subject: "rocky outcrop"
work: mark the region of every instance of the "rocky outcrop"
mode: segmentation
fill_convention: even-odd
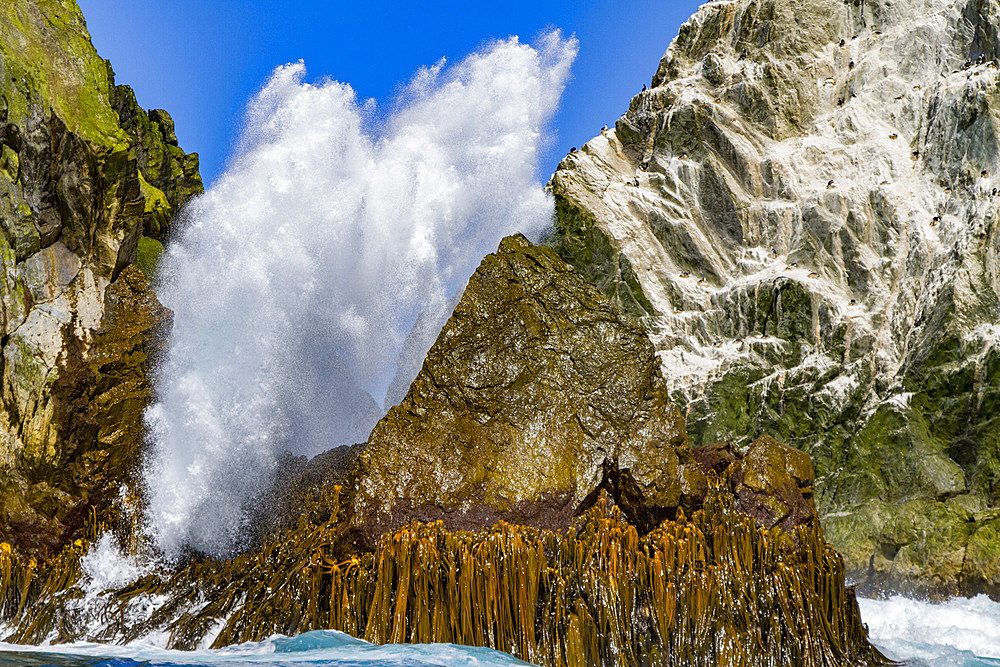
[[[693,445],[732,440],[743,448],[760,435],[770,434],[810,454],[817,469],[815,493],[828,538],[844,555],[852,574],[875,586],[931,588],[944,591],[1000,586],[984,554],[993,552],[1000,499],[1000,333],[996,323],[1000,314],[1000,185],[997,8],[992,2],[842,2],[838,0],[728,0],[702,5],[670,45],[647,90],[638,94],[616,125],[564,159],[550,184],[558,205],[553,247],[646,327],[658,352],[669,395],[684,410]]]
[[[29,0],[0,7],[0,356],[0,474],[5,490],[0,508],[0,531],[5,539],[35,551],[56,546],[73,535],[91,507],[105,506],[126,467],[133,465],[141,436],[138,404],[148,392],[141,361],[150,342],[144,338],[161,324],[164,317],[142,276],[126,269],[144,252],[148,271],[171,218],[187,199],[201,191],[196,155],[186,155],[177,147],[172,124],[166,112],[142,112],[129,89],[115,86],[110,66],[93,50],[81,13],[73,0],[42,2]]]
[[[681,507],[697,504],[705,492],[705,477],[690,454],[681,413],[669,402],[652,347],[640,328],[622,316],[615,307],[548,248],[533,246],[521,235],[505,238],[496,253],[486,257],[471,279],[404,400],[378,423],[358,461],[352,510],[354,523],[371,545],[378,536],[410,520],[441,521],[450,529],[485,527],[499,520],[540,527],[562,528],[591,502],[599,487],[611,488],[632,522],[648,531]]]

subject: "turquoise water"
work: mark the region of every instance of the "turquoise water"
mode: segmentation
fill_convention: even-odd
[[[213,667],[221,664],[227,667],[259,667],[263,665],[285,667],[413,667],[438,666],[501,667],[527,665],[509,655],[488,649],[464,647],[446,644],[424,645],[394,645],[376,646],[335,631],[314,631],[292,638],[279,637],[258,643],[248,643],[217,650],[173,651],[145,646],[112,646],[93,644],[76,644],[58,647],[58,653],[50,651],[57,647],[37,648],[16,646],[0,643],[0,667],[136,667],[140,666],[159,667]]]
[[[487,649],[444,645],[396,645],[376,646],[335,631],[315,631],[292,638],[278,637],[263,642],[242,644],[217,650],[169,651],[148,645],[118,646],[82,644],[54,647],[24,647],[0,643],[0,667],[137,667],[141,665],[153,667],[259,667],[263,665],[286,667],[394,667],[461,666],[501,667],[527,664],[505,654]],[[934,667],[1000,667],[1000,605],[983,596],[970,599],[958,599],[936,604],[899,597],[882,600],[860,600],[862,615],[869,627],[871,638],[889,657],[903,661],[908,665]]]

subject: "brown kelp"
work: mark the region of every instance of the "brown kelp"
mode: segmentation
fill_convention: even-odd
[[[569,530],[561,533],[502,523],[476,532],[449,532],[439,523],[412,523],[381,538],[375,552],[338,559],[337,517],[322,526],[304,526],[256,552],[224,561],[198,559],[173,574],[150,575],[103,597],[87,621],[67,603],[82,596],[72,585],[79,572],[80,546],[71,547],[45,565],[25,563],[0,548],[3,615],[15,629],[14,641],[89,639],[121,642],[152,631],[166,631],[174,648],[192,647],[214,634],[214,647],[325,628],[341,630],[373,642],[443,642],[492,647],[540,665],[832,665],[878,663],[885,660],[869,643],[852,589],[844,587],[843,560],[825,543],[820,528],[798,528],[794,537],[777,529],[763,529],[750,517],[736,510],[733,495],[714,484],[703,507],[641,536],[605,495]],[[123,623],[138,600],[158,599],[157,609],[139,622]]]

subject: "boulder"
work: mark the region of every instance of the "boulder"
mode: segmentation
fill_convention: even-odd
[[[705,493],[705,478],[688,447],[683,416],[668,399],[657,356],[640,326],[625,318],[604,294],[583,279],[551,249],[533,245],[521,235],[504,238],[497,252],[486,257],[469,281],[460,301],[434,344],[404,400],[378,423],[355,467],[355,494],[351,504],[351,523],[367,543],[410,520],[441,521],[450,529],[479,528],[503,521],[547,528],[562,528],[595,499],[598,488],[608,489],[633,523],[648,530],[683,507],[696,505]]]

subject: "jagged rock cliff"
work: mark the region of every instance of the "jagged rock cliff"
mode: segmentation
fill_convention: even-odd
[[[972,590],[1000,585],[995,566],[1000,509],[1000,240],[997,226],[1000,178],[998,159],[1000,9],[995,1],[728,0],[706,4],[683,26],[658,67],[650,88],[636,95],[617,124],[565,158],[550,183],[559,207],[553,242],[559,252],[645,324],[659,353],[670,396],[684,408],[693,445],[728,439],[744,445],[759,434],[770,434],[810,453],[817,468],[817,499],[827,533],[856,576],[878,584]]]
[[[0,354],[0,538],[34,551],[54,547],[70,537],[85,520],[91,507],[107,507],[125,471],[135,466],[141,430],[140,415],[148,391],[143,366],[152,333],[165,317],[142,274],[126,268],[137,261],[149,271],[172,216],[190,197],[202,191],[197,155],[186,155],[178,146],[169,115],[140,109],[130,88],[115,85],[110,65],[94,52],[81,12],[73,0],[20,0],[0,6]]]

